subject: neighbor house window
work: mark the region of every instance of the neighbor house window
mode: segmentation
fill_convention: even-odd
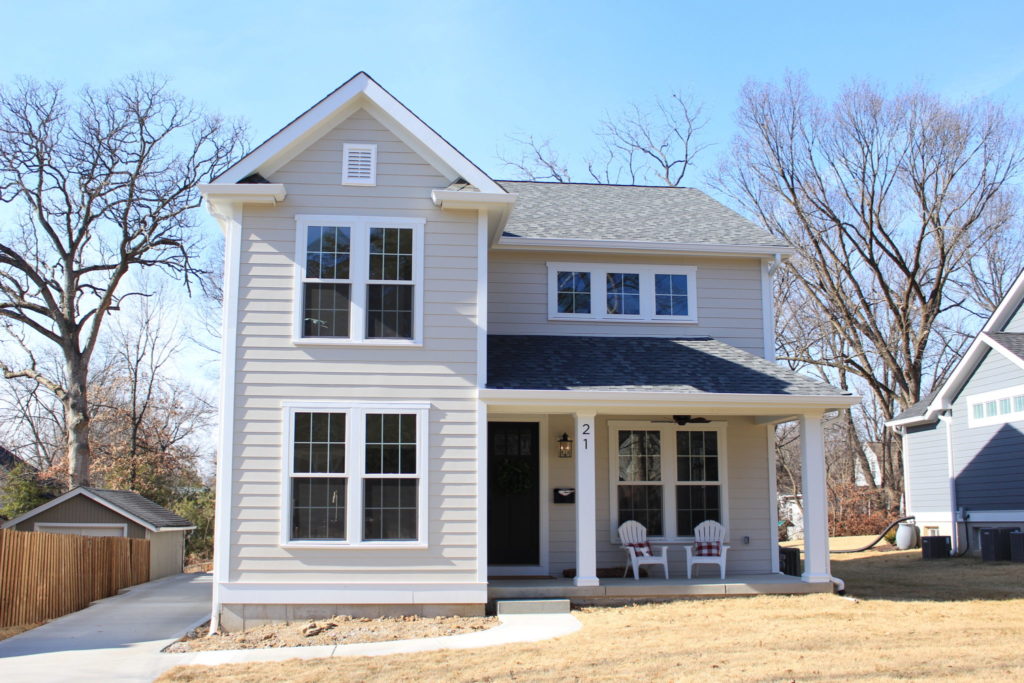
[[[363,343],[388,344],[419,343],[421,333],[423,252],[422,235],[424,222],[420,220],[360,217],[297,216],[297,257],[299,284],[295,341],[299,343]]]
[[[1024,385],[1017,386],[967,397],[967,414],[969,427],[975,427],[997,425],[1013,421],[1024,420]]]
[[[612,422],[609,426],[613,451],[611,455],[612,509],[611,530],[615,533],[619,525],[628,520],[638,521],[646,527],[649,535],[669,539],[691,537],[696,525],[705,520],[715,520],[726,526],[724,426],[715,424],[681,426]]]
[[[667,322],[696,322],[696,268],[680,266],[652,266],[567,263],[548,263],[549,301],[549,318],[556,320],[639,320]]]
[[[290,427],[286,493],[288,498],[282,542],[287,545],[339,545],[422,544],[426,542],[426,511],[422,509],[426,488],[426,423],[428,408],[423,405],[366,404],[326,406],[310,403],[286,404],[286,418]]]

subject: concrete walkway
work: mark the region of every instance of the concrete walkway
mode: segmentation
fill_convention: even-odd
[[[36,628],[0,642],[0,681],[7,683],[40,683],[54,681],[151,681],[167,668],[158,653],[163,647],[209,617],[212,594],[212,583],[209,574],[187,574],[168,577],[130,588],[124,593],[97,602],[83,610],[61,617]]]
[[[521,642],[534,642],[570,634],[582,628],[580,622],[570,614],[511,614],[499,616],[501,624],[489,630],[453,636],[363,644],[211,651],[192,653],[168,654],[160,652],[186,632],[209,618],[212,585],[208,573],[175,576],[134,587],[125,593],[98,602],[87,608],[0,642],[0,683],[48,683],[52,681],[150,682],[166,670],[179,665],[214,665],[228,663],[400,654],[433,650],[478,648]]]

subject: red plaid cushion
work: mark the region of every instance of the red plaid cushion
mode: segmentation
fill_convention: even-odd
[[[698,541],[694,543],[694,554],[697,556],[721,556],[722,544],[716,541],[704,542]]]
[[[632,543],[628,544],[628,547],[633,548],[636,556],[648,557],[653,555],[651,546],[649,542],[642,542],[638,543]]]

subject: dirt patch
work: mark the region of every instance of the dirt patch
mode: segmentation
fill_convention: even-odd
[[[41,622],[32,624],[4,627],[0,627],[0,641],[4,640],[39,626],[45,622]]]
[[[241,632],[208,636],[208,623],[187,634],[178,642],[167,648],[166,652],[190,652],[216,650],[351,644],[447,636],[485,630],[499,625],[496,617],[426,617],[413,616],[376,618],[337,616],[328,619],[288,624],[276,624],[260,626]]]

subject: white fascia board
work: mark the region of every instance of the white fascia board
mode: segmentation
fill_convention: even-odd
[[[502,194],[506,192],[479,168],[364,72],[360,72],[275,134],[218,177],[217,183],[236,183],[255,172],[263,171],[265,175],[271,173],[322,134],[362,106],[369,104],[385,114],[395,123],[424,145],[434,157],[460,176],[484,192]]]
[[[855,395],[831,396],[705,393],[693,394],[662,392],[561,390],[532,390],[480,389],[479,399],[493,409],[509,408],[518,409],[529,407],[555,413],[564,413],[585,408],[612,410],[617,414],[646,414],[654,410],[679,410],[690,409],[709,414],[778,415],[782,407],[788,412],[816,412],[849,407],[860,402],[860,397]]]
[[[982,329],[983,333],[999,331],[1004,327],[1008,320],[1017,309],[1024,295],[1024,270],[1022,270],[1004,297]]]
[[[1009,360],[1022,369],[1024,369],[1024,359],[1020,358],[1017,354],[1007,348],[985,332],[982,332],[981,335],[986,343],[995,350],[999,352]]]
[[[932,424],[936,422],[938,418],[933,418],[927,417],[927,413],[924,415],[887,421],[883,424],[887,427],[894,428],[916,426],[926,424]]]
[[[665,252],[695,254],[710,256],[752,256],[761,257],[778,255],[782,258],[788,258],[796,252],[792,248],[786,247],[755,245],[690,244],[667,242],[646,242],[615,240],[595,240],[538,238],[500,236],[494,249],[532,251],[561,250],[630,253],[661,253]]]
[[[511,205],[515,203],[517,195],[510,193],[490,193],[470,191],[460,191],[437,189],[431,191],[432,202],[443,209],[488,209],[500,206]]]
[[[273,205],[284,200],[288,194],[285,185],[278,183],[253,183],[239,184],[205,183],[198,186],[202,195],[208,202],[215,203],[235,202],[240,203],[267,204]]]

